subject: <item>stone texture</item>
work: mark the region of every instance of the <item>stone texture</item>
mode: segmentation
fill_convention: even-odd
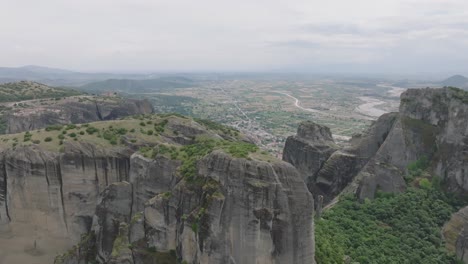
[[[295,168],[284,162],[269,163],[265,162],[234,158],[220,151],[215,151],[198,162],[198,178],[192,182],[176,176],[175,163],[168,167],[170,161],[163,158],[153,160],[134,154],[131,159],[131,183],[124,182],[111,184],[101,193],[93,223],[93,233],[96,238],[97,262],[102,263],[158,263],[164,259],[171,259],[172,263],[184,261],[191,264],[245,263],[246,264],[295,263],[305,264],[314,263],[313,202],[312,196]],[[120,247],[121,243],[135,245],[131,250],[127,247]]]
[[[191,180],[184,178],[179,171],[183,161],[169,158],[162,154],[152,158],[145,158],[130,147],[117,146],[106,148],[78,141],[65,141],[61,152],[47,152],[34,145],[0,151],[0,220],[2,231],[19,222],[38,229],[39,234],[71,239],[76,246],[56,259],[56,264],[108,263],[121,264],[174,263],[185,261],[190,264],[211,263],[244,263],[248,264],[299,263],[314,263],[313,199],[300,175],[292,165],[281,161],[265,162],[260,160],[235,158],[221,151],[216,151],[199,160],[196,166],[196,177]],[[181,119],[176,122],[168,120],[169,129],[182,129],[180,133],[170,133],[161,137],[161,144],[169,144],[177,148],[194,141],[191,132],[200,135],[217,135],[213,131],[188,119]],[[236,137],[235,133],[229,132],[227,137]],[[186,139],[177,143],[176,136]],[[244,141],[242,135],[237,140]]]
[[[98,198],[98,194],[109,184],[120,181],[128,180],[129,168],[129,163],[131,152],[125,149],[99,150],[91,144],[71,142],[66,142],[64,153],[53,153],[42,150],[35,146],[25,147],[19,147],[14,150],[6,150],[1,155],[2,159],[1,164],[0,177],[3,187],[0,192],[0,220],[4,227],[8,225],[10,221],[28,223],[32,226],[39,226],[52,235],[72,238],[75,243],[79,241],[81,234],[88,232],[90,229]]]
[[[119,241],[127,248],[128,243],[128,227],[120,225],[123,223],[130,223],[132,204],[132,187],[130,183],[126,182],[118,182],[108,186],[100,195],[93,221],[92,233],[94,231],[96,238],[97,254],[99,259],[107,261],[110,259],[114,246],[114,242],[117,237],[126,238],[125,241]]]
[[[16,133],[38,129],[46,127],[50,125],[63,124],[74,124],[116,119],[132,115],[145,114],[153,113],[153,109],[151,104],[148,100],[117,99],[113,100],[100,100],[96,101],[86,100],[82,102],[71,102],[48,106],[41,110],[27,115],[8,114],[3,118],[7,126],[6,133]]]
[[[444,225],[442,232],[446,245],[447,250],[456,254],[457,258],[463,261],[463,263],[468,263],[468,206],[461,209],[456,213],[452,215],[451,219]]]
[[[333,152],[328,147],[324,151],[315,146],[328,145],[329,137],[326,129],[318,129],[311,125],[309,129],[304,129],[308,125],[301,125],[297,136],[289,138],[286,144],[283,159],[294,165],[307,180],[309,189],[316,195],[324,195],[324,202],[329,202],[342,191],[351,192],[356,192],[361,199],[372,198],[377,190],[388,192],[400,192],[407,188],[403,177],[407,172],[407,166],[412,162],[425,158],[429,161],[429,171],[434,175],[441,177],[448,191],[461,194],[467,194],[468,190],[468,108],[468,93],[459,89],[446,87],[441,89],[410,89],[401,95],[400,112],[382,115],[364,134],[355,136],[350,142],[350,146]]]
[[[316,174],[322,167],[325,162],[338,147],[334,142],[329,128],[324,126],[319,125],[309,121],[301,123],[297,131],[297,135],[288,137],[286,141],[284,150],[283,151],[283,160],[290,163],[298,169],[304,179],[310,184],[314,186]]]
[[[215,152],[203,159],[199,165],[199,174],[203,183],[200,187],[183,181],[176,185],[170,195],[160,194],[149,201],[146,205],[144,216],[146,224],[149,244],[163,250],[176,249],[182,260],[192,263],[314,263],[313,217],[313,200],[300,176],[293,167],[283,163],[270,164],[265,162],[249,161],[242,159],[235,159],[221,152]]]
[[[385,141],[393,126],[398,115],[397,113],[390,113],[382,116],[375,122],[362,134],[354,136],[347,147],[340,149],[334,144],[331,137],[330,130],[312,123],[308,122],[301,124],[298,130],[297,136],[291,137],[286,141],[285,150],[283,154],[283,160],[289,162],[293,165],[301,172],[307,183],[309,189],[315,196],[322,195],[325,203],[328,203],[353,181],[356,176],[367,163],[374,156]]]

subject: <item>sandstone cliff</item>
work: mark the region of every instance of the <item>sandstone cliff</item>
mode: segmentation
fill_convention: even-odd
[[[468,207],[464,207],[456,213],[452,215],[451,219],[444,225],[442,233],[446,243],[446,247],[448,251],[456,254],[457,258],[463,261],[463,263],[468,263]]]
[[[314,255],[312,207],[312,198],[301,178],[293,167],[281,162],[271,163],[235,158],[218,150],[201,159],[197,167],[199,177],[194,181],[186,181],[177,174],[177,162],[171,162],[162,156],[154,160],[145,158],[135,153],[131,158],[131,166],[130,182],[121,182],[112,184],[101,194],[92,225],[92,233],[95,237],[96,253],[94,259],[102,263],[189,263],[314,263]],[[83,257],[83,253],[62,256],[61,263],[74,263]]]
[[[4,114],[3,119],[6,126],[5,133],[15,133],[43,128],[50,125],[65,124],[75,124],[122,118],[127,116],[153,113],[153,109],[151,103],[146,100],[138,100],[128,99],[84,96],[62,99],[49,104],[42,102],[38,106],[35,101],[25,103],[20,109],[15,109]]]
[[[441,178],[447,191],[465,195],[468,191],[468,161],[466,157],[468,149],[468,94],[461,89],[447,87],[440,89],[410,89],[401,95],[400,112],[383,115],[363,134],[353,137],[348,148],[336,149],[328,147],[323,151],[324,140],[316,135],[318,130],[310,129],[307,136],[308,140],[297,140],[305,137],[299,133],[295,136],[287,139],[283,159],[294,165],[306,179],[310,190],[316,195],[324,195],[326,203],[330,201],[346,188],[346,192],[355,192],[361,199],[372,198],[377,190],[388,192],[400,192],[404,190],[406,185],[404,177],[407,173],[408,165],[423,159],[427,161],[429,172]],[[307,123],[300,126],[319,126]],[[329,138],[326,146],[330,146],[332,142]],[[312,161],[306,157],[315,157]]]
[[[20,238],[19,229],[27,227],[37,235],[32,238],[47,254],[49,249],[44,243],[43,237],[56,237],[76,246],[56,259],[56,263],[245,263],[314,263],[313,199],[300,175],[293,166],[263,155],[238,132],[230,129],[220,131],[212,130],[187,118],[172,116],[147,116],[142,118],[97,123],[54,131],[42,131],[24,135],[25,143],[11,142],[16,135],[4,136],[0,162],[0,231],[11,236],[5,243],[16,243]],[[38,139],[47,136],[54,140],[32,144],[26,138]],[[9,255],[3,256],[0,250],[0,258],[17,262],[18,257]],[[64,138],[62,145],[55,146],[56,138]],[[114,141],[115,135],[120,135],[120,140]]]
[[[371,125],[370,128],[361,135],[355,135],[350,142],[350,146],[341,149],[334,143],[329,129],[311,122],[305,122],[300,125],[297,136],[289,137],[286,142],[283,154],[283,160],[291,163],[300,171],[308,184],[309,190],[315,195],[320,195],[324,196],[324,201],[328,202],[341,192],[354,178],[359,172],[376,153],[387,137],[392,128],[397,114],[393,113],[384,115]],[[319,131],[327,131],[324,139]],[[310,129],[304,129],[304,127],[313,127]],[[302,136],[305,132],[309,136]],[[321,129],[312,129],[319,126]],[[309,138],[309,140],[304,140],[304,138]]]

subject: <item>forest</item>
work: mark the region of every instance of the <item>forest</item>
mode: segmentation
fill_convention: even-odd
[[[379,192],[374,200],[358,201],[355,197],[349,196],[342,198],[338,204],[323,214],[322,219],[316,220],[316,258],[318,263],[342,263],[345,259],[351,263],[369,264],[374,263],[414,263],[437,264],[458,263],[454,256],[447,252],[441,235],[441,228],[445,222],[449,220],[451,214],[459,209],[461,202],[457,197],[447,195],[441,189],[441,184],[436,176],[431,181],[426,178],[419,179],[419,184],[408,188],[403,194],[391,194]]]

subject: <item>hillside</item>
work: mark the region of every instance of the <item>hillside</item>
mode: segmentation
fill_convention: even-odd
[[[21,81],[10,83],[0,84],[0,102],[12,102],[35,99],[56,98],[80,95],[84,93],[79,91],[74,90],[55,87],[51,87],[40,83],[28,81]]]
[[[94,92],[115,91],[127,93],[135,93],[148,92],[161,91],[168,90],[176,88],[186,88],[193,87],[195,82],[190,79],[181,77],[161,77],[156,79],[137,80],[129,79],[111,79],[103,81],[90,83],[83,86],[79,87],[79,89],[90,92]]]
[[[450,77],[443,81],[442,80],[442,85],[445,86],[449,86],[461,88],[468,88],[468,78],[464,77],[466,76],[459,75],[455,75],[451,77]]]
[[[59,152],[64,142],[71,141],[89,143],[95,146],[106,148],[117,146],[126,146],[131,145],[140,146],[153,145],[159,142],[165,142],[164,135],[171,136],[175,136],[174,131],[165,129],[170,120],[183,128],[183,126],[191,127],[195,125],[201,129],[206,126],[197,124],[191,119],[176,115],[150,115],[152,114],[125,118],[118,120],[113,120],[102,122],[94,122],[82,124],[56,124],[48,126],[43,129],[28,131],[21,133],[4,135],[0,137],[0,148],[7,149],[28,146],[36,146],[46,150]],[[238,131],[218,125],[214,127],[223,137],[231,139],[243,139]],[[206,136],[214,136],[214,134],[207,133]],[[206,123],[208,127],[213,127],[210,123]]]

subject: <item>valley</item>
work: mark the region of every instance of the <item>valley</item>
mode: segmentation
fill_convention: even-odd
[[[405,87],[393,87],[385,80],[356,80],[310,79],[300,80],[260,80],[252,78],[248,79],[207,80],[196,81],[194,87],[186,88],[175,88],[168,91],[160,92],[146,93],[140,94],[136,92],[128,95],[134,98],[146,98],[152,102],[156,112],[175,112],[200,118],[213,120],[240,130],[253,138],[255,142],[276,156],[280,157],[284,143],[287,137],[294,134],[299,123],[304,120],[311,120],[330,127],[334,136],[339,144],[344,144],[355,134],[361,133],[369,126],[371,122],[384,113],[397,111],[399,104],[399,95],[409,87],[416,87],[428,84],[424,82],[414,82]]]

